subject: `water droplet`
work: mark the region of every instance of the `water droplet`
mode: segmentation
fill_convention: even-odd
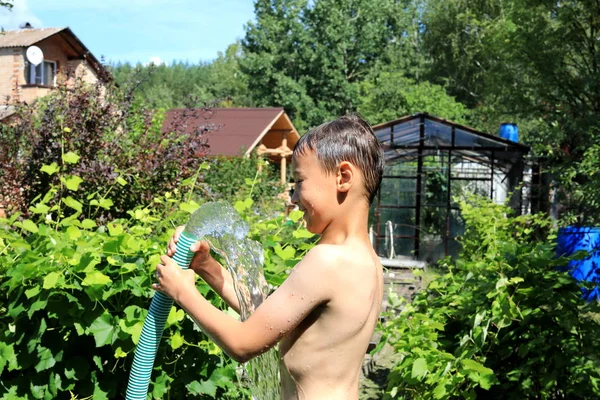
[[[302,301],[305,297],[303,296],[301,296]]]
[[[268,328],[271,330],[274,328],[272,326]]]

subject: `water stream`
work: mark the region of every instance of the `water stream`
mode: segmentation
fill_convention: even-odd
[[[207,240],[212,250],[221,255],[227,268],[232,275],[236,294],[240,304],[242,321],[247,319],[265,299],[268,294],[268,286],[264,277],[263,266],[264,261],[263,250],[259,243],[247,238],[249,227],[247,223],[243,221],[235,209],[226,202],[211,202],[203,205],[192,215],[186,225],[185,232],[189,235]],[[281,399],[280,388],[279,356],[275,347],[245,364],[249,379],[251,392],[254,399],[259,400],[277,400]]]

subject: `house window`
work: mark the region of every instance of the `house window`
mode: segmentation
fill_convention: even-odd
[[[54,86],[56,82],[56,75],[57,65],[55,61],[44,61],[36,66],[29,64],[28,84],[37,85],[50,86]]]

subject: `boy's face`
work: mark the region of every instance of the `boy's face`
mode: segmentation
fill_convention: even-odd
[[[322,233],[330,222],[327,211],[337,204],[337,194],[335,174],[327,174],[322,167],[313,151],[309,150],[304,154],[296,156],[293,160],[293,169],[295,184],[294,193],[292,197],[292,203],[296,204],[304,213],[304,219],[307,224],[307,228],[310,232],[319,234]]]

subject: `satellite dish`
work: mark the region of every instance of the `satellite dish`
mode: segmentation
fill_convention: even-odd
[[[26,51],[26,56],[28,61],[35,66],[39,65],[43,60],[43,53],[42,51],[39,47],[35,46],[30,46]]]

